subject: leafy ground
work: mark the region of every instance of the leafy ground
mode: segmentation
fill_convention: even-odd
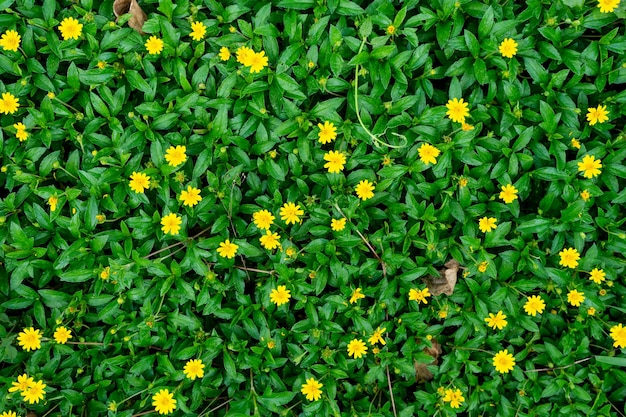
[[[625,177],[626,51],[625,6],[617,0],[419,1],[282,0],[278,1],[68,1],[0,0],[0,184],[0,417],[108,415],[126,417],[154,414],[217,416],[487,416],[624,416],[626,391]]]

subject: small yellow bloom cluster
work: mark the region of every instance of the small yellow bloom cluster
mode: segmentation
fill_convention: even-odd
[[[268,66],[268,58],[265,54],[265,51],[255,52],[252,49],[245,46],[242,46],[237,49],[236,53],[237,57],[237,61],[241,64],[250,69],[250,73],[258,73],[266,67]],[[221,54],[221,59],[225,60],[226,53],[224,53],[223,56]],[[228,56],[230,57],[230,52],[228,52]],[[219,53],[222,54],[222,49]]]
[[[26,401],[30,404],[39,403],[39,401],[44,399],[45,393],[46,384],[41,380],[35,382],[33,378],[28,376],[26,373],[22,375],[18,376],[17,381],[11,383],[13,386],[7,391],[11,392],[15,392],[19,391],[22,397],[24,397],[24,401]]]
[[[26,129],[26,126],[21,122],[17,123],[12,126],[16,129],[16,135],[17,139],[21,142],[25,141],[28,137],[29,135]]]
[[[451,408],[459,408],[465,400],[462,393],[461,389],[456,389],[446,388],[448,389],[442,390],[443,399],[444,403],[449,403]]]

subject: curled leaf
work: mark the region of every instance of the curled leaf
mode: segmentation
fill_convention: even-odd
[[[121,16],[127,13],[131,14],[131,18],[127,21],[129,26],[137,31],[141,34],[143,34],[142,28],[144,23],[147,19],[147,15],[143,11],[136,0],[115,0],[113,6],[114,13],[116,17],[116,21]]]
[[[432,276],[427,276],[421,280],[427,284],[430,294],[434,296],[442,294],[450,295],[453,293],[457,280],[457,274],[460,267],[459,262],[454,259],[450,259],[440,271],[440,275],[438,277]]]

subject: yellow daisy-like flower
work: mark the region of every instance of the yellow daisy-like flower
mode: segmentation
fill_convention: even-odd
[[[148,38],[148,39],[145,43],[145,47],[149,54],[153,55],[157,55],[161,53],[164,48],[164,42],[159,38],[155,36],[152,36]]]
[[[4,48],[4,50],[16,52],[20,45],[21,37],[16,30],[8,30],[0,37],[0,46]]]
[[[198,204],[202,199],[201,195],[200,197],[201,190],[193,187],[192,186],[188,186],[187,190],[183,190],[178,200],[182,201],[184,206],[192,207]]]
[[[150,177],[144,173],[133,172],[130,177],[129,185],[132,191],[136,193],[143,193],[149,186]]]
[[[524,305],[524,309],[527,314],[534,317],[537,313],[541,314],[544,310],[546,306],[544,302],[540,296],[533,295],[527,298],[527,302]]]
[[[497,220],[498,219],[494,218],[482,217],[484,218],[479,219],[479,228],[481,232],[486,233],[487,233],[495,229],[496,229],[497,225],[496,224]]]
[[[276,288],[272,290],[270,294],[270,300],[278,306],[288,303],[291,297],[290,292],[284,285],[281,285]]]
[[[470,124],[463,122],[462,125],[462,130],[465,131],[470,131],[474,129],[474,126]]]
[[[61,344],[65,344],[68,340],[72,338],[71,332],[72,331],[63,326],[59,326],[55,331],[53,335],[53,336],[57,343]]]
[[[389,25],[386,29],[387,34],[390,35],[394,35],[396,32],[396,27],[393,25]]]
[[[324,160],[328,162],[324,166],[324,168],[327,168],[329,173],[338,173],[344,170],[344,164],[346,163],[346,159],[345,155],[341,152],[337,151],[328,151],[324,156]]]
[[[161,228],[164,233],[169,234],[175,235],[179,233],[182,222],[182,217],[174,213],[170,213],[162,218],[161,221],[162,228]]]
[[[291,202],[288,202],[283,205],[280,210],[281,221],[282,219],[288,225],[290,224],[301,223],[300,216],[304,215],[304,211],[299,207],[301,206],[295,204]]]
[[[275,218],[268,210],[261,210],[253,213],[253,221],[256,227],[262,230],[268,230],[272,224]]]
[[[43,335],[39,329],[36,330],[32,327],[26,328],[18,334],[18,343],[23,349],[27,351],[36,350],[41,348],[41,339]]]
[[[226,47],[221,47],[219,51],[219,56],[222,61],[227,61],[230,59],[231,55],[231,54],[230,50]]]
[[[57,197],[53,195],[48,198],[47,203],[50,207],[50,211],[52,212],[56,211],[58,202],[58,198]]]
[[[588,112],[586,116],[590,126],[594,126],[597,123],[602,123],[609,120],[608,116],[608,112],[605,107],[607,106],[599,105],[595,108],[591,108],[593,107],[588,108]]]
[[[13,114],[18,110],[19,106],[19,98],[15,97],[12,93],[8,92],[4,92],[6,93],[2,93],[2,99],[0,99],[0,113],[5,114]]]
[[[23,392],[27,390],[30,386],[34,384],[34,381],[32,377],[29,377],[26,373],[21,375],[17,376],[17,381],[13,382],[12,383],[13,386],[8,389],[8,392],[14,392],[18,391]]]
[[[100,277],[101,279],[106,280],[110,277],[110,266],[106,266],[100,273]]]
[[[490,264],[486,261],[482,261],[478,266],[478,271],[482,273],[484,273],[487,269],[489,265]]]
[[[58,28],[64,40],[72,39],[77,40],[80,36],[82,32],[83,25],[77,20],[72,17],[64,18]]]
[[[353,290],[349,302],[352,304],[356,303],[359,299],[361,299],[365,298],[365,296],[362,292],[361,288],[360,287]]]
[[[578,260],[580,259],[580,255],[578,251],[574,248],[563,249],[563,250],[559,252],[560,258],[559,265],[571,268],[576,268],[578,265]]]
[[[493,364],[496,370],[501,373],[507,373],[513,369],[516,363],[513,355],[506,350],[502,350],[496,354],[493,359]]]
[[[505,38],[499,47],[499,50],[502,55],[503,56],[507,58],[512,58],[517,52],[517,47],[518,45],[516,41],[510,38]]]
[[[460,408],[461,405],[465,400],[462,394],[462,391],[458,389],[453,390],[449,388],[445,390],[443,400],[445,402],[449,402],[451,408]]]
[[[626,348],[626,328],[621,323],[610,328],[610,336],[614,340],[613,347]]]
[[[281,246],[280,239],[280,235],[276,234],[278,233],[273,233],[269,230],[267,230],[265,235],[261,235],[260,242],[263,247],[269,250],[272,250]]]
[[[584,293],[576,290],[572,290],[568,292],[567,297],[568,302],[573,306],[576,307],[580,306],[581,304],[585,299]]]
[[[237,61],[245,66],[250,66],[250,60],[254,52],[252,49],[245,46],[242,46],[237,49],[236,53],[237,57]]]
[[[184,367],[183,371],[186,377],[194,381],[196,378],[202,378],[204,375],[204,370],[205,366],[202,361],[203,360],[198,359],[188,360]]]
[[[374,345],[378,343],[381,343],[381,345],[386,345],[386,341],[384,339],[383,335],[386,330],[386,328],[382,328],[382,330],[379,326],[376,330],[368,340],[368,342],[372,345]]]
[[[98,61],[97,66],[99,69],[103,69],[106,68],[106,62],[104,61]]]
[[[205,35],[206,33],[206,26],[201,22],[192,22],[191,27],[192,31],[189,36],[194,40],[197,41],[201,40]]]
[[[428,286],[422,290],[412,289],[410,289],[409,294],[409,300],[412,301],[417,301],[419,305],[421,303],[428,304],[428,302],[427,297],[431,296]]]
[[[606,274],[602,269],[594,268],[590,273],[589,280],[590,280],[599,285],[600,284],[606,279]]]
[[[512,202],[519,197],[517,195],[518,191],[512,184],[508,184],[501,187],[501,191],[499,195],[499,198],[503,200],[506,204],[508,204]]]
[[[591,198],[591,194],[586,190],[583,190],[580,194],[581,198],[586,202]]]
[[[360,199],[364,201],[373,197],[374,197],[374,192],[375,187],[370,181],[366,180],[361,180],[355,188],[355,192]]]
[[[589,307],[587,310],[587,314],[590,316],[594,316],[596,312],[596,309],[593,307]]]
[[[161,414],[168,414],[174,411],[176,407],[176,401],[173,397],[173,393],[170,393],[168,389],[161,389],[159,392],[153,395],[152,400],[153,400],[152,405],[155,406],[155,411]]]
[[[580,149],[581,146],[579,140],[575,139],[577,138],[572,138],[571,142],[571,146],[577,149]]]
[[[342,218],[340,219],[331,219],[331,229],[338,232],[344,230],[346,225],[346,218]]]
[[[491,327],[495,330],[497,328],[498,330],[502,330],[507,325],[507,321],[505,320],[507,316],[503,314],[504,313],[500,310],[494,315],[493,313],[489,313],[489,317],[485,318],[484,321]]]
[[[175,147],[171,146],[166,150],[165,157],[166,160],[170,166],[175,167],[183,163],[187,160],[186,151],[186,147],[179,145]]]
[[[318,133],[318,141],[323,144],[326,144],[335,140],[337,136],[336,129],[335,125],[329,121],[325,121],[324,124],[318,123],[317,127],[321,130]]]
[[[597,6],[600,10],[601,13],[608,13],[612,12],[616,9],[620,2],[620,0],[598,0],[598,2]]]
[[[306,383],[302,384],[301,393],[304,394],[309,401],[315,401],[320,400],[322,392],[320,388],[324,386],[314,378],[310,378],[306,380]]]
[[[257,73],[264,69],[264,68],[268,66],[268,57],[265,55],[265,51],[261,51],[257,53],[253,52],[249,55],[248,59],[248,63],[250,68],[250,73]]]
[[[26,140],[27,139],[29,134],[26,130],[26,126],[21,122],[12,125],[16,130],[16,135],[17,139],[21,142]]]
[[[348,355],[353,357],[356,359],[360,358],[367,353],[368,348],[365,343],[361,340],[356,338],[348,343],[347,347]]]
[[[238,245],[231,243],[229,239],[224,240],[226,241],[220,243],[218,248],[217,251],[220,256],[226,258],[230,259],[234,258],[236,254],[238,249]]]
[[[597,159],[597,161],[593,155],[584,155],[582,162],[578,162],[578,171],[583,173],[584,178],[592,178],[596,176],[600,175],[601,171],[600,168],[602,168],[601,160]]]
[[[423,143],[418,150],[418,152],[421,162],[427,165],[430,164],[436,164],[437,162],[436,158],[441,154],[440,150],[433,146],[427,143]]]
[[[462,99],[453,98],[447,102],[446,106],[448,110],[447,109],[446,115],[454,122],[462,123],[465,122],[465,117],[469,116],[469,104]]]
[[[24,397],[24,401],[26,401],[30,404],[39,403],[39,401],[44,399],[45,392],[44,389],[47,386],[42,381],[38,381],[33,383],[25,390],[20,393]]]

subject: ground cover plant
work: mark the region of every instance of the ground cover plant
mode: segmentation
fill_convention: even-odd
[[[0,362],[0,417],[108,415],[293,416],[626,416],[625,179],[626,10],[619,0],[495,1],[380,1],[318,0],[72,1],[0,0]]]

